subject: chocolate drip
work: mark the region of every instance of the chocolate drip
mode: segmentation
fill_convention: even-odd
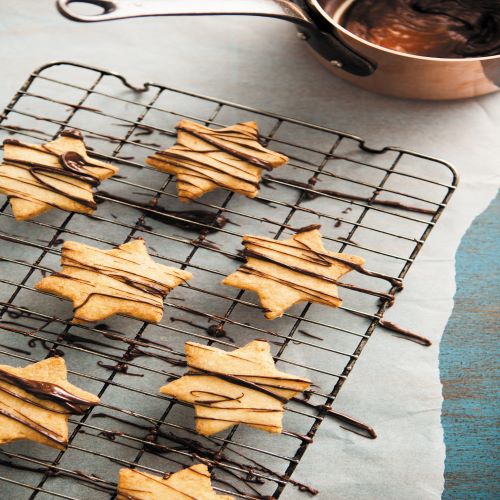
[[[92,474],[88,474],[81,471],[68,471],[52,467],[49,463],[43,467],[31,467],[27,465],[23,465],[9,461],[0,459],[0,465],[2,465],[17,470],[43,474],[53,477],[61,476],[78,479],[83,481],[91,488],[101,491],[109,492],[114,491],[115,487],[105,484],[103,479],[96,475]],[[8,456],[9,454],[0,450],[0,452]]]
[[[363,433],[356,432],[351,429],[341,426],[345,429],[358,434],[364,437],[368,437],[371,439],[376,439],[377,435],[375,431],[371,426],[360,421],[344,413],[334,410],[330,405],[325,405],[326,410],[328,415],[332,417],[342,421],[356,428],[360,429]]]
[[[157,148],[161,148],[161,144],[154,142],[146,141],[139,139],[135,139],[134,142],[141,145]]]
[[[111,441],[115,441],[116,437],[127,435],[123,432],[117,431],[103,430],[98,433],[99,437],[103,437]]]
[[[154,128],[146,125],[136,124],[135,125],[136,129],[134,133],[135,136],[142,136],[151,135],[155,130]],[[129,124],[122,124],[122,126],[129,127]],[[136,130],[139,129],[139,131]]]
[[[31,352],[23,349],[6,345],[2,344],[0,344],[0,347],[4,348],[17,353],[27,355],[31,355]]]
[[[64,352],[61,350],[56,348],[55,345],[49,346],[50,341],[44,340],[46,339],[36,338],[31,338],[28,342],[28,346],[33,348],[36,347],[37,343],[39,343],[44,349],[52,354],[57,356],[64,357]]]
[[[4,145],[8,145],[25,146],[17,139],[9,138],[5,138],[3,142]]]
[[[397,288],[397,291],[400,291],[404,288],[403,281],[399,278],[392,277],[385,274],[373,271],[368,270],[363,266],[359,264],[334,256],[329,256],[333,260],[342,263],[350,267],[355,270],[361,274],[372,277],[378,278],[389,282],[393,286]]]
[[[302,232],[307,232],[313,230],[320,229],[322,225],[318,224],[311,224],[306,226],[298,228],[294,228],[290,226],[286,226],[290,229],[297,234],[304,233]]]
[[[186,324],[198,329],[205,331],[210,337],[217,338],[225,338],[234,343],[234,339],[231,337],[229,337],[224,329],[224,323],[214,324],[207,326],[200,325],[191,321],[180,318],[170,317],[171,322],[178,322]]]
[[[431,215],[435,215],[435,210],[426,209],[395,201],[389,200],[372,199],[371,197],[367,197],[326,189],[313,189],[314,184],[300,182],[293,179],[271,176],[269,173],[262,181],[264,184],[266,179],[285,183],[291,186],[286,187],[293,187],[304,190],[304,195],[305,201],[313,200],[323,195],[327,195],[355,201],[359,201],[373,205],[385,206],[413,212]]]
[[[394,332],[409,340],[419,343],[423,345],[428,346],[432,345],[432,343],[429,339],[395,323],[385,320],[381,319],[379,316],[375,316],[375,319],[379,319],[378,325],[386,329]],[[356,315],[367,318],[372,319],[372,316],[354,310],[350,310],[349,312]]]
[[[217,245],[217,244],[207,238],[206,237],[203,230],[199,234],[198,238],[191,240],[190,243],[195,246],[217,251],[222,249]]]
[[[431,340],[425,337],[415,333],[410,330],[395,323],[386,320],[380,319],[378,324],[383,328],[390,330],[418,343],[422,344],[426,346],[431,346],[432,344]]]
[[[298,433],[290,431],[284,431],[283,429],[282,434],[294,437],[302,441],[303,442],[310,444],[313,443],[313,439],[310,437],[306,435],[302,435]]]
[[[121,336],[108,331],[103,331],[102,335],[110,339],[124,342],[132,347],[124,357],[127,362],[140,357],[153,357],[166,362],[174,366],[180,366],[184,367],[187,365],[185,361],[174,357],[147,352],[139,347],[157,346],[170,351],[172,350],[168,345],[142,337],[140,340],[130,339]],[[89,339],[70,334],[65,337],[66,341],[77,345],[80,343],[88,343],[117,350],[120,350],[115,347],[91,338]],[[101,362],[98,362],[99,366],[109,369],[116,369],[123,373],[127,364],[122,362],[115,366],[109,365],[105,365]],[[91,351],[98,354],[108,355],[107,353],[96,350]],[[138,376],[139,375],[127,373],[130,375]]]
[[[108,332],[101,332],[107,338],[124,342],[132,347],[128,352],[124,354],[124,361],[119,362],[115,365],[106,364],[98,360],[97,365],[111,371],[115,370],[119,372],[132,376],[143,377],[143,374],[128,373],[129,365],[126,363],[140,357],[149,357],[162,360],[174,366],[179,366],[184,367],[188,364],[183,360],[171,356],[163,355],[145,351],[139,347],[147,347],[149,345],[161,347],[170,351],[172,350],[168,345],[145,338],[141,338],[140,340],[130,339]],[[87,343],[105,347],[109,349],[121,350],[118,348],[90,338],[89,339],[70,334],[64,337],[66,341],[77,346]],[[86,348],[93,353],[108,356],[108,353],[95,349]]]
[[[338,236],[337,239],[349,244],[349,245],[354,246],[359,246],[359,244],[353,240],[349,238],[341,237],[343,236]]]
[[[298,332],[305,336],[317,339],[318,340],[323,341],[324,339],[324,338],[306,331],[302,329],[299,329]]]
[[[131,373],[127,370],[129,370],[129,366],[125,363],[121,362],[114,365],[107,364],[101,361],[97,361],[97,365],[110,371],[121,373],[129,376],[138,377],[144,377],[144,374],[135,373]]]
[[[139,208],[145,216],[163,223],[188,230],[199,231],[203,229],[210,233],[223,228],[230,220],[223,216],[217,213],[204,210],[184,210],[180,211],[168,210],[155,204],[150,204],[133,201],[134,208]],[[104,191],[97,191],[96,197],[101,196],[112,200],[129,204],[131,203],[130,199],[114,195]]]
[[[29,128],[21,126],[16,125],[6,124],[5,126],[4,124],[5,129],[4,130],[10,135],[12,135],[19,131],[20,132],[33,132],[42,134],[46,133],[42,130],[34,128]],[[12,140],[10,139],[5,139],[8,140]]]
[[[124,356],[128,360],[132,360],[139,357],[144,356],[153,357],[151,358],[159,359],[168,363],[174,366],[178,366],[183,367],[187,366],[186,360],[183,360],[169,356],[156,354],[154,353],[149,353],[141,349],[134,347]]]
[[[347,430],[353,432],[364,437],[367,437],[371,439],[376,439],[377,435],[375,431],[371,426],[360,421],[349,415],[335,410],[329,405],[316,405],[305,399],[293,398],[293,401],[301,404],[305,406],[319,410],[326,410],[326,414],[332,417],[342,421],[362,431],[362,433],[354,431],[352,429],[345,427],[341,427]]]
[[[126,363],[140,357],[150,357],[164,361],[172,366],[187,367],[186,360],[163,354],[157,354],[152,352],[148,352],[142,349],[150,345],[173,351],[168,345],[143,337],[139,340],[129,339],[107,330],[106,324],[99,324],[94,328],[102,330],[101,334],[107,338],[123,342],[133,347],[124,356],[125,361],[120,362],[116,365],[109,365],[100,361],[96,363],[107,370],[114,370],[132,376],[143,376],[142,374],[128,373],[129,366]],[[99,341],[93,338],[86,338],[70,333],[64,335],[64,340],[69,343],[80,347],[85,344],[91,344],[108,348],[109,349],[119,350],[119,348]],[[28,344],[33,347],[35,342],[40,342],[50,352],[57,355],[65,354],[63,352],[48,346],[48,341],[41,339],[31,339]],[[3,321],[0,327],[24,335],[32,335],[32,332],[16,329],[12,329],[5,326]],[[218,325],[211,325],[207,328],[200,325],[193,324],[193,326],[201,328],[207,331],[213,327],[216,331],[224,330]],[[87,348],[92,353],[108,356],[108,352]],[[9,322],[15,325],[22,327],[28,327],[24,325],[15,322]],[[180,319],[172,319],[175,321],[190,322]]]
[[[58,135],[64,137],[65,137],[82,140],[84,138],[83,137],[80,131],[75,129],[65,129]]]
[[[122,497],[126,500],[140,500],[140,498],[129,494],[124,494],[123,492],[119,492],[120,497]]]
[[[14,319],[18,319],[22,317],[31,318],[33,318],[33,316],[30,312],[26,311],[8,310],[6,313],[8,317]],[[40,321],[45,321],[44,319],[40,319]],[[39,318],[34,318],[37,319]]]
[[[228,336],[224,328],[223,324],[215,324],[207,327],[206,330],[207,334],[211,337],[216,338],[225,338],[230,341],[234,343],[234,339],[233,338]]]

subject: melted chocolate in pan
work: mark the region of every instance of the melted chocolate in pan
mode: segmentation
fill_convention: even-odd
[[[462,58],[500,55],[500,3],[496,0],[356,0],[347,10],[340,23],[354,34],[374,44],[400,52],[436,58]]]

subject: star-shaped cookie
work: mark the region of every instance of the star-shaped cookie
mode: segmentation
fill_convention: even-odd
[[[178,195],[181,201],[194,200],[217,188],[222,188],[239,193],[251,198],[257,196],[263,170],[271,170],[287,163],[288,158],[284,155],[265,148],[258,142],[258,130],[256,122],[247,122],[220,129],[211,129],[187,120],[181,120],[177,125],[178,132],[176,145],[168,149],[160,151],[147,158],[146,162],[159,170],[176,175]]]
[[[39,290],[72,300],[74,307],[73,323],[100,321],[114,314],[120,314],[151,322],[159,322],[163,314],[163,298],[175,287],[191,278],[191,273],[155,263],[149,255],[143,239],[136,239],[109,250],[103,250],[77,242],[67,241],[62,246],[61,262],[62,270],[42,279],[35,287]]]
[[[6,365],[0,365],[0,445],[19,440],[29,440],[62,450],[67,446],[68,438],[68,418],[70,414],[81,414],[89,408],[99,404],[99,398],[70,384],[67,380],[67,372],[64,359],[59,357],[53,357],[21,368],[17,368]]]
[[[162,393],[194,406],[196,418],[196,431],[201,434],[207,436],[217,433],[237,424],[244,424],[267,432],[278,433],[282,432],[282,419],[284,411],[284,405],[289,399],[310,387],[310,381],[276,370],[270,351],[269,343],[264,340],[254,340],[243,347],[230,352],[226,352],[216,348],[191,342],[185,344],[186,357],[189,370],[185,375],[161,388]]]
[[[286,240],[279,241],[259,236],[244,235],[243,242],[245,247],[243,254],[246,258],[246,263],[235,272],[223,279],[222,284],[256,292],[265,311],[265,315],[269,320],[281,317],[288,308],[301,301],[314,302],[335,307],[341,306],[342,302],[338,295],[337,283],[340,278],[354,268],[362,266],[364,262],[363,258],[352,255],[330,252],[325,249],[321,240],[321,234],[318,229],[311,229],[297,234]]]
[[[210,474],[206,465],[202,464],[197,464],[170,475],[165,478],[133,469],[120,469],[118,486],[117,491],[117,500],[182,500],[186,499],[207,500],[234,500],[234,497],[227,495],[217,495],[211,485]]]
[[[74,130],[64,130],[56,140],[43,144],[26,144],[14,139],[5,139],[4,144],[4,158],[0,168],[0,193],[6,194],[11,205],[16,220],[25,220],[33,218],[53,208],[86,214],[91,213],[97,208],[93,196],[93,190],[101,181],[110,177],[118,172],[118,168],[109,164],[88,157],[84,141],[80,133]]]

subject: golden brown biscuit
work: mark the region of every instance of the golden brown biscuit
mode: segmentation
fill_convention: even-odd
[[[269,319],[280,318],[288,308],[301,301],[314,302],[335,307],[341,306],[342,302],[338,295],[338,279],[356,267],[360,268],[364,262],[363,258],[352,255],[330,252],[325,249],[321,240],[321,234],[318,229],[311,229],[297,234],[286,240],[279,241],[264,237],[245,235],[242,239],[246,249],[242,252],[248,261],[235,272],[223,279],[222,284],[256,292],[265,311],[265,316]]]
[[[240,423],[268,432],[277,433],[282,432],[282,418],[286,401],[310,387],[310,381],[280,371],[275,368],[268,341],[254,340],[243,347],[230,352],[226,352],[213,347],[187,342],[185,348],[189,370],[185,375],[161,388],[162,393],[193,405],[195,409],[196,421],[196,431],[203,435],[209,436]]]
[[[55,141],[44,144],[26,144],[14,139],[5,139],[4,144],[4,159],[0,167],[0,193],[6,194],[11,204],[13,213],[17,220],[28,220],[54,208],[71,212],[91,213],[97,208],[93,196],[93,190],[101,181],[110,177],[118,172],[118,168],[109,164],[88,157],[84,141],[80,133],[74,130],[64,130]]]
[[[211,485],[210,474],[206,465],[202,464],[197,464],[185,469],[184,469],[165,478],[133,469],[120,469],[118,486],[117,491],[117,500],[185,500],[189,499],[204,500],[234,500],[234,497],[227,495],[217,495]]]
[[[222,188],[239,193],[251,198],[257,196],[263,169],[270,170],[287,164],[288,158],[284,155],[265,148],[258,142],[258,131],[256,122],[247,122],[220,129],[211,129],[187,120],[181,120],[177,125],[178,134],[176,146],[158,152],[147,158],[146,162],[159,170],[176,175],[178,194],[181,201],[193,200],[217,188]]]
[[[81,414],[89,408],[99,403],[99,398],[70,384],[67,380],[67,373],[64,359],[59,357],[53,357],[21,368],[17,368],[5,365],[0,365],[0,445],[14,441],[25,439],[63,450],[67,445],[68,439],[68,418],[70,414]]]
[[[163,314],[163,298],[175,287],[191,278],[191,273],[155,263],[149,255],[143,239],[136,239],[107,251],[76,242],[66,241],[62,247],[61,262],[62,270],[42,279],[35,287],[39,290],[72,300],[74,307],[73,323],[80,323],[86,321],[99,321],[115,314],[120,314],[151,322],[159,322]]]

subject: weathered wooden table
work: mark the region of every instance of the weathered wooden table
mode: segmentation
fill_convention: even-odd
[[[442,418],[447,449],[444,499],[491,499],[500,497],[497,438],[499,409],[498,390],[498,370],[499,294],[498,279],[500,268],[497,256],[500,250],[500,196],[487,209],[472,225],[463,240],[457,254],[456,268],[457,274],[457,288],[454,310],[446,329],[441,343],[440,366],[445,400]]]

